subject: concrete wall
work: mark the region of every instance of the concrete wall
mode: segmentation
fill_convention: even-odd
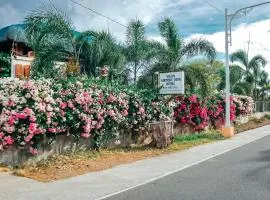
[[[57,136],[52,143],[46,138],[39,144],[37,148],[39,153],[34,156],[30,154],[28,150],[24,149],[20,149],[19,147],[13,146],[0,153],[0,163],[6,164],[13,167],[32,164],[44,159],[53,154],[61,154],[80,150],[85,151],[93,149],[93,144],[91,139],[82,139],[76,140],[71,136],[62,135],[64,136]],[[168,145],[172,143],[173,135],[173,122],[169,121],[167,122],[162,122],[150,124],[149,129],[142,132],[138,133],[141,137],[140,139],[132,137],[132,133],[122,130],[119,136],[119,138],[110,140],[106,145],[106,148],[127,147],[134,146],[136,141],[138,146],[150,145],[159,148],[167,147]]]

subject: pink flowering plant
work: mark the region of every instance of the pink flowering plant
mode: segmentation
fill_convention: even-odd
[[[191,95],[193,96],[187,97],[181,96],[176,98],[175,101],[177,105],[174,109],[174,117],[177,123],[190,125],[196,131],[203,130],[208,124],[209,119],[207,106],[206,108],[196,95]]]
[[[4,79],[4,83],[0,85],[0,149],[3,150],[14,145],[23,149],[26,149],[33,154],[38,153],[39,145],[45,140],[53,141],[59,135],[65,135],[70,136],[76,139],[88,139],[92,141],[95,149],[97,149],[103,146],[113,138],[117,138],[121,132],[129,133],[130,131],[136,135],[141,134],[142,130],[147,129],[150,123],[174,118],[180,124],[192,126],[196,132],[202,130],[210,123],[214,121],[223,124],[225,115],[225,103],[223,95],[214,96],[202,101],[195,95],[178,97],[169,103],[165,103],[164,97],[159,96],[156,91],[142,90],[132,87],[126,86],[117,81],[109,81],[104,77],[92,79],[85,77],[75,77],[64,80],[58,80],[44,79],[25,81],[14,79]],[[252,112],[253,105],[253,101],[250,97],[235,96],[231,98],[231,119],[233,122],[237,115],[244,115]]]
[[[42,140],[49,129],[55,129],[59,125],[57,123],[53,123],[51,119],[57,115],[58,109],[53,97],[53,91],[51,88],[51,81],[49,80],[29,81],[27,82],[16,79],[6,79],[6,84],[0,84],[0,97],[1,95],[0,104],[0,149],[3,149],[8,146],[14,144],[21,146],[27,146],[32,153],[37,153],[35,148],[38,140]]]

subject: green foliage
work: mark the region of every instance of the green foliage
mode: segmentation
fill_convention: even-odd
[[[139,87],[144,88],[151,88],[155,87],[155,81],[152,75],[156,72],[163,72],[184,70],[183,64],[182,62],[191,58],[198,55],[204,55],[211,63],[216,56],[216,52],[214,47],[209,41],[202,39],[194,39],[185,44],[184,40],[179,36],[177,28],[173,20],[169,18],[167,18],[158,24],[161,36],[166,43],[165,45],[161,44],[155,46],[156,61],[143,71],[138,83]],[[196,73],[198,77],[201,77],[197,80],[202,80],[201,85],[206,88],[206,84],[207,80],[204,80],[199,71],[197,71],[193,68],[188,70],[188,65],[185,70],[188,74],[189,71],[191,75],[186,78],[190,80],[190,85],[192,88],[191,81],[192,73],[194,74]],[[205,94],[209,91],[201,91],[201,93]],[[197,70],[201,70],[203,68],[197,68]],[[203,65],[207,62],[200,64]],[[196,78],[192,78],[193,80]]]
[[[54,61],[66,61],[70,58],[74,58],[78,63],[79,56],[78,52],[76,48],[76,39],[73,33],[73,26],[71,22],[68,18],[62,11],[51,8],[47,8],[39,9],[34,11],[29,15],[25,18],[26,30],[26,34],[29,46],[34,50],[35,54],[35,60],[32,65],[31,72],[32,77],[40,76],[47,77],[54,77],[58,76],[59,69],[54,68]]]
[[[129,23],[127,30],[127,34],[125,51],[125,55],[129,65],[131,66],[134,80],[134,84],[136,84],[138,77],[139,72],[150,62],[151,58],[155,55],[153,52],[153,48],[156,44],[156,42],[151,42],[146,40],[145,33],[145,26],[141,20],[131,20]]]
[[[216,88],[220,81],[219,72],[223,65],[223,64],[217,61],[213,63],[210,63],[206,61],[202,60],[198,60],[190,63],[186,65],[187,66],[181,68],[185,73],[185,90],[187,95],[189,96],[193,94],[197,94],[199,97],[204,98],[208,96],[214,95],[217,91]]]
[[[261,55],[256,55],[249,60],[248,53],[242,50],[239,50],[231,54],[231,61],[239,65],[234,65],[230,67],[231,73],[230,71],[231,77],[231,85],[233,85],[231,91],[238,94],[242,94],[246,95],[253,96],[255,100],[260,98],[264,99],[265,91],[268,86],[268,75],[263,69],[267,63],[266,59]],[[225,81],[224,71],[221,75],[224,83]]]
[[[11,59],[9,54],[3,53],[0,52],[0,78],[9,77],[10,77],[11,73]]]
[[[212,141],[219,140],[223,140],[224,138],[218,131],[214,130],[212,131],[205,131],[200,133],[190,134],[175,136],[174,138],[174,142],[177,143],[192,142],[200,140],[214,140]]]

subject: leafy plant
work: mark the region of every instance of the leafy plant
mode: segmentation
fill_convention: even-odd
[[[0,78],[9,77],[11,76],[11,59],[9,54],[4,53],[0,52]]]

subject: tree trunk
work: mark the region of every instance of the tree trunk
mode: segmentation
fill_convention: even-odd
[[[134,68],[134,85],[136,85],[137,79],[137,69],[138,65],[136,61],[135,63]]]

